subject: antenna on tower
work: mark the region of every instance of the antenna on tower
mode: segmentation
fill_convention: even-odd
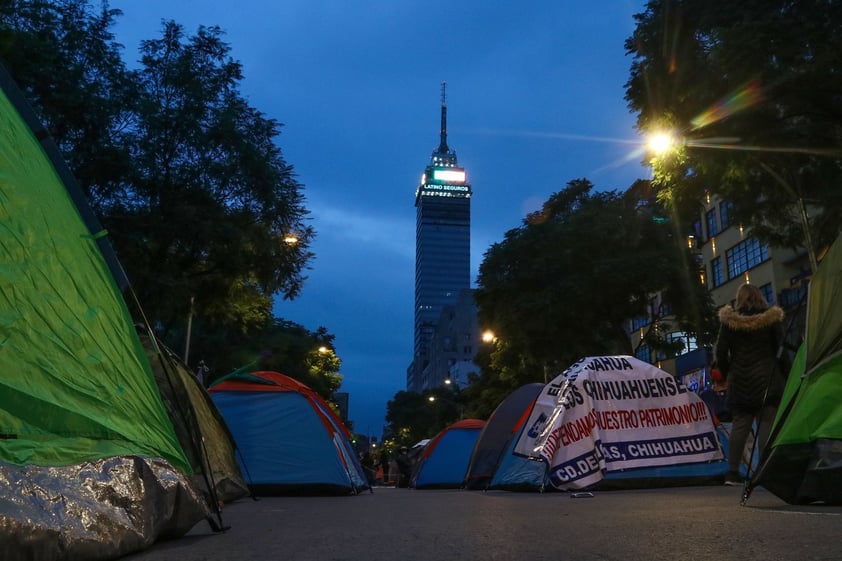
[[[445,154],[450,151],[447,145],[447,131],[446,122],[447,118],[446,97],[446,81],[443,81],[441,85],[441,136],[440,145],[437,152]]]

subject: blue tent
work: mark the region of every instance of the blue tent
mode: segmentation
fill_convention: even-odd
[[[524,457],[513,452],[519,436],[519,433],[508,445],[489,484],[487,489],[508,490],[513,491],[544,490],[547,482],[547,463],[541,459]]]
[[[720,484],[727,469],[727,461],[722,460],[711,462],[631,469],[622,471],[605,472],[605,478],[593,487],[602,490],[638,488],[681,486],[707,484]],[[531,459],[514,453],[514,448],[523,426],[516,436],[509,444],[498,465],[488,488],[506,490],[544,490],[546,483],[546,463],[536,459]],[[727,433],[722,426],[717,426],[717,435],[727,458],[728,441]]]
[[[721,484],[727,469],[727,459],[715,461],[655,467],[650,467],[606,472],[603,480],[596,484],[595,488],[602,490],[616,489],[666,487],[713,484]],[[728,433],[722,425],[716,425],[716,433],[726,459],[728,452]],[[744,465],[741,470],[746,471]]]
[[[469,461],[475,444],[486,422],[476,419],[467,419],[456,422],[445,429],[429,442],[422,453],[413,475],[411,485],[417,489],[432,488],[460,488],[463,484]]]
[[[210,388],[211,396],[228,424],[241,455],[240,459],[251,488],[255,494],[280,495],[355,494],[369,487],[363,470],[351,446],[348,432],[324,400],[304,384],[276,372],[254,372],[224,378]]]

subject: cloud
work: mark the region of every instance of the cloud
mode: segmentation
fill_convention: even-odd
[[[363,253],[369,254],[384,253],[414,262],[414,227],[412,222],[408,222],[406,217],[365,211],[358,208],[332,206],[321,201],[311,201],[310,207],[321,248],[326,249],[332,244],[337,244],[350,251],[343,257],[352,258],[354,254]]]

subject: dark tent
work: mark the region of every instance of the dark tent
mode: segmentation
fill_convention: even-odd
[[[191,480],[196,488],[205,494],[208,500],[213,504],[230,502],[248,495],[249,491],[237,461],[234,440],[222,416],[207,391],[176,354],[162,344],[139,330],[139,335],[149,358],[163,402],[172,421],[177,435],[194,472]]]
[[[487,489],[505,453],[509,452],[531,410],[536,398],[544,387],[543,383],[532,383],[520,387],[504,399],[495,409],[487,421],[476,442],[470,458],[464,484],[465,488],[471,490]]]

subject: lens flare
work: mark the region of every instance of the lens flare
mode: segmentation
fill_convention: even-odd
[[[754,105],[763,100],[763,92],[761,87],[759,81],[755,80],[737,92],[725,98],[709,109],[691,121],[693,126],[692,131],[716,122]]]

